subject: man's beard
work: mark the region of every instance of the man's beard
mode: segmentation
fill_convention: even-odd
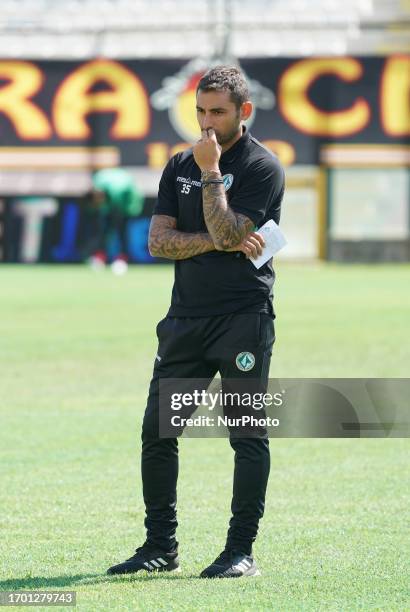
[[[230,132],[224,134],[220,134],[216,132],[215,133],[218,144],[223,145],[228,144],[232,139],[236,137],[238,132],[240,128],[240,122],[238,122],[238,123],[235,127],[234,126]]]

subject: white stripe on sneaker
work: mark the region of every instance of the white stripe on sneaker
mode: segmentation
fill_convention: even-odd
[[[244,558],[243,563],[244,563],[249,567],[253,566],[252,565],[252,564],[249,560],[245,559]]]
[[[242,563],[244,562],[241,562],[232,567],[235,569],[242,571],[246,571],[248,568]]]
[[[157,558],[157,560],[165,566],[168,565],[168,561],[167,563],[163,558]]]
[[[156,567],[158,568],[161,567],[161,564],[154,560],[150,560],[150,564],[151,563]]]
[[[151,563],[145,562],[142,564],[148,568],[148,569],[152,570],[154,568],[149,564]]]

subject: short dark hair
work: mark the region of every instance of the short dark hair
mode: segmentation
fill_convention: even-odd
[[[244,101],[249,100],[249,91],[247,82],[242,72],[237,67],[228,65],[219,65],[209,70],[200,80],[197,87],[196,94],[200,90],[205,92],[214,91],[230,91],[231,100],[239,110]]]

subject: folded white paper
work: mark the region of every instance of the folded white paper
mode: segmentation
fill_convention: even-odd
[[[278,225],[272,219],[268,221],[260,228],[256,231],[263,236],[265,243],[262,254],[255,259],[251,258],[250,259],[254,266],[258,269],[267,262],[270,258],[287,244],[287,240]]]

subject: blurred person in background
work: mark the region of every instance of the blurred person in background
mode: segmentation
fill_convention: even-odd
[[[128,219],[133,216],[138,216],[142,211],[144,203],[144,196],[138,188],[132,176],[122,168],[101,169],[93,174],[92,181],[93,185],[86,197],[88,205],[96,212],[95,232],[88,250],[91,254],[87,262],[95,269],[104,268],[108,261],[108,242],[115,233],[119,243],[119,250],[111,263],[111,269],[116,274],[124,274],[127,270],[128,262],[126,228]]]

